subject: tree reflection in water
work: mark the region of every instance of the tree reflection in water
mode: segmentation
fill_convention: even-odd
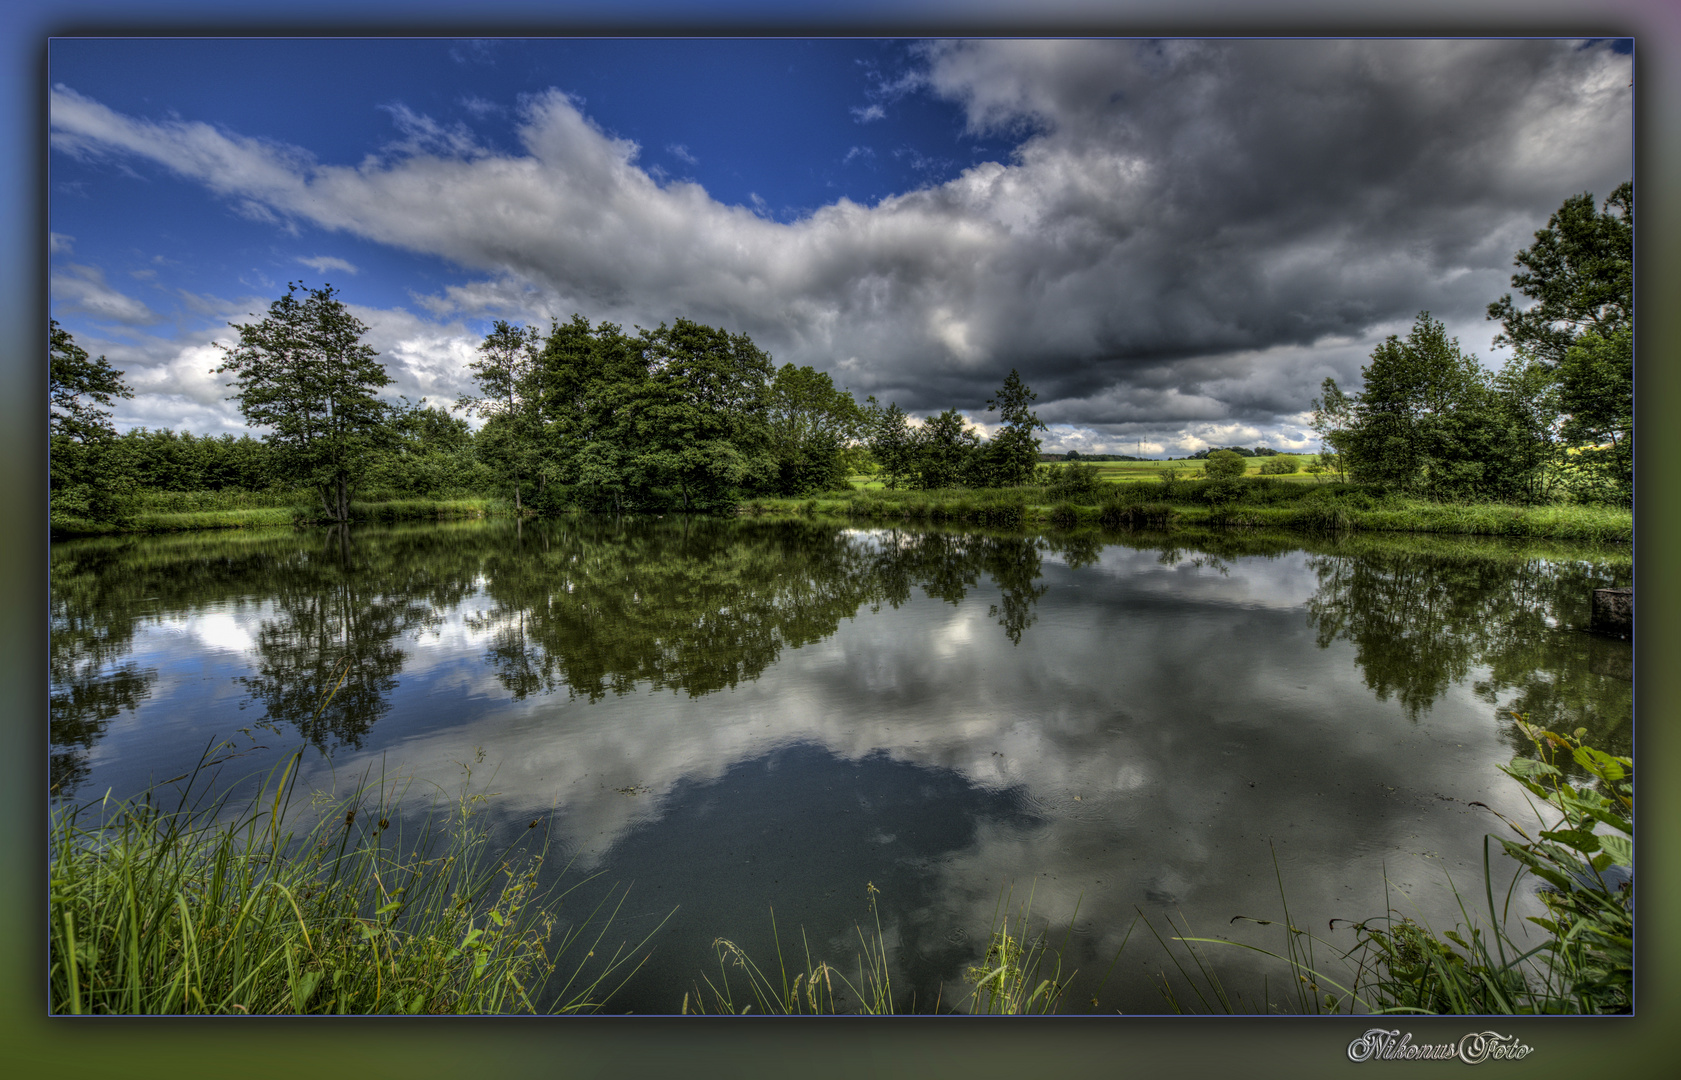
[[[497,522],[236,535],[101,539],[54,545],[51,564],[50,671],[51,780],[56,792],[69,792],[87,775],[87,755],[110,721],[146,700],[158,675],[133,657],[137,627],[193,620],[212,608],[262,609],[249,669],[238,681],[271,722],[290,726],[326,754],[339,745],[359,746],[389,705],[407,656],[403,643],[459,609],[468,628],[488,635],[487,664],[514,700],[560,691],[593,701],[644,686],[702,696],[756,679],[786,650],[824,639],[861,611],[904,605],[916,592],[954,605],[987,580],[1000,594],[987,613],[1016,645],[1036,622],[1047,553],[1076,569],[1096,561],[1107,543],[1160,552],[1160,562],[1224,568],[1234,560],[1304,551],[1318,584],[1305,609],[1321,648],[1346,640],[1370,690],[1418,719],[1452,686],[1467,681],[1504,719],[1513,711],[1553,729],[1586,728],[1595,744],[1626,752],[1632,703],[1627,644],[1585,634],[1592,588],[1628,584],[1632,571],[1626,553],[1480,541],[1364,536],[1329,539],[1240,530],[1167,536],[1086,532],[1040,535],[916,528],[852,530],[818,522],[584,517],[532,523]]]

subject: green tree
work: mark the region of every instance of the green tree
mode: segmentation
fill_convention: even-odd
[[[94,360],[74,342],[72,335],[50,319],[49,324],[49,487],[53,512],[95,520],[118,520],[127,506],[122,494],[123,479],[113,467],[117,460],[112,452],[115,435],[109,412],[115,398],[132,398],[132,390],[124,383],[121,370],[114,369],[103,355]]]
[[[236,346],[221,346],[227,360],[213,372],[233,374],[241,411],[249,423],[268,428],[265,437],[276,450],[280,466],[318,493],[328,519],[347,522],[352,493],[388,433],[384,424],[388,410],[374,392],[391,382],[372,348],[361,340],[367,329],[336,297],[332,286],[305,290],[300,283],[289,283],[286,295],[271,304],[268,315],[257,323],[230,325],[240,333]]]
[[[1247,461],[1242,455],[1230,449],[1211,451],[1205,460],[1204,471],[1208,478],[1220,482],[1234,481],[1244,475],[1247,469]]]
[[[987,412],[997,411],[1003,426],[981,449],[975,457],[975,486],[994,487],[1020,486],[1032,482],[1039,455],[1041,442],[1035,432],[1046,430],[1045,426],[1029,408],[1036,396],[1021,379],[1017,371],[1012,369],[997,395],[987,402]]]
[[[1510,449],[1509,432],[1500,421],[1498,397],[1475,357],[1461,352],[1457,340],[1448,338],[1444,325],[1422,311],[1405,341],[1392,334],[1372,354],[1372,363],[1362,369],[1363,389],[1356,395],[1342,395],[1333,380],[1326,380],[1326,397],[1319,409],[1327,415],[1338,410],[1345,426],[1326,432],[1326,441],[1338,450],[1356,480],[1386,484],[1434,499],[1498,494],[1511,475],[1506,459]]]
[[[1624,182],[1596,212],[1593,196],[1588,192],[1569,198],[1535,235],[1535,243],[1515,256],[1515,264],[1523,269],[1511,278],[1514,288],[1538,303],[1520,311],[1509,294],[1488,306],[1488,318],[1502,321],[1504,331],[1493,340],[1496,345],[1508,344],[1557,368],[1580,335],[1591,330],[1604,338],[1633,324],[1632,260],[1634,212],[1632,182]]]
[[[405,396],[391,410],[387,425],[392,436],[368,474],[367,486],[401,496],[432,497],[483,489],[494,482],[491,468],[476,458],[473,432],[465,420],[435,406],[428,406],[424,398],[413,404]]]
[[[914,454],[917,487],[925,490],[958,486],[970,478],[981,443],[979,435],[968,427],[964,417],[956,409],[950,409],[926,419],[915,435]]]
[[[480,457],[504,479],[512,491],[516,513],[524,511],[523,492],[535,480],[539,488],[548,480],[543,466],[540,367],[542,337],[536,329],[497,320],[478,348],[480,359],[470,365],[481,394],[461,396],[456,405],[487,420],[478,440]]]
[[[1520,311],[1509,294],[1489,306],[1488,315],[1504,325],[1494,344],[1512,344],[1521,361],[1540,369],[1523,375],[1524,400],[1556,409],[1545,425],[1551,438],[1545,442],[1550,465],[1561,465],[1565,444],[1577,448],[1575,464],[1586,476],[1589,493],[1599,498],[1626,503],[1632,499],[1633,455],[1632,403],[1634,198],[1631,182],[1625,182],[1597,210],[1590,192],[1569,198],[1535,236],[1535,242],[1514,257],[1522,271],[1511,278],[1513,286],[1536,303]],[[1548,376],[1557,380],[1556,390],[1543,386]],[[1529,428],[1536,429],[1535,416],[1529,416]]]
[[[646,485],[675,489],[683,511],[712,509],[731,503],[742,490],[768,490],[776,474],[776,463],[770,452],[771,434],[767,418],[773,362],[746,334],[734,334],[680,318],[671,326],[643,332],[640,343],[650,371],[646,406],[639,410],[632,470]]]
[[[1578,456],[1593,482],[1602,488],[1601,498],[1627,504],[1633,498],[1634,413],[1633,406],[1633,328],[1624,326],[1606,335],[1592,329],[1579,336],[1565,355],[1559,369],[1559,405],[1565,416],[1560,435],[1563,441],[1578,448]]]
[[[879,469],[885,485],[891,490],[915,478],[916,434],[910,426],[908,416],[895,402],[883,407],[873,395],[868,397],[864,409],[864,432],[868,448]]]
[[[777,491],[782,494],[797,495],[845,487],[847,480],[845,449],[858,439],[866,417],[850,393],[834,386],[830,374],[786,363],[777,372],[770,386],[768,413],[772,452],[777,462]]]

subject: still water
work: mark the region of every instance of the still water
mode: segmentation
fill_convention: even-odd
[[[1034,535],[671,517],[209,534],[64,542],[52,548],[50,784],[61,799],[125,796],[188,771],[216,739],[242,750],[222,776],[257,774],[304,745],[302,789],[350,791],[367,775],[412,778],[425,790],[486,792],[489,818],[509,838],[542,817],[575,891],[562,912],[582,913],[613,886],[630,887],[609,938],[638,940],[660,923],[650,955],[610,1011],[675,1012],[703,974],[718,972],[712,942],[725,936],[772,964],[771,911],[787,946],[852,968],[872,886],[900,1000],[960,1008],[1003,896],[1051,926],[1077,976],[1065,1007],[1081,1011],[1167,1012],[1159,972],[1182,998],[1189,992],[1152,936],[1182,930],[1282,949],[1277,929],[1232,918],[1281,918],[1281,879],[1293,921],[1346,948],[1353,936],[1329,921],[1405,913],[1446,929],[1459,920],[1447,879],[1480,894],[1484,836],[1504,829],[1477,801],[1514,819],[1530,815],[1517,786],[1496,769],[1522,747],[1512,712],[1627,753],[1632,721],[1631,646],[1586,634],[1591,589],[1632,583],[1627,550],[1369,536],[1319,539],[1258,533]],[[1207,956],[1250,1011],[1285,1002],[1278,973],[1244,950],[1216,947]]]

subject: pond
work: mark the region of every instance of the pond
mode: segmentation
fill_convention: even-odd
[[[874,897],[898,998],[923,1010],[963,1008],[965,968],[979,960],[1001,904],[1051,928],[1075,977],[1066,1008],[1128,1014],[1171,1011],[1164,991],[1195,1000],[1156,939],[1185,930],[1281,950],[1280,929],[1233,918],[1291,919],[1346,948],[1353,937],[1329,921],[1405,913],[1446,929],[1460,920],[1448,879],[1473,899],[1482,893],[1483,838],[1531,812],[1500,766],[1525,747],[1512,713],[1628,753],[1632,719],[1632,646],[1587,634],[1592,588],[1632,584],[1628,551],[1468,539],[1287,535],[1241,530],[1201,534],[1023,533],[853,526],[811,520],[586,518],[91,539],[52,546],[50,783],[61,800],[130,795],[191,770],[209,744],[226,739],[241,753],[220,775],[258,774],[304,745],[300,789],[351,791],[366,775],[411,778],[427,790],[483,791],[488,819],[510,839],[540,817],[571,884],[563,916],[628,886],[608,937],[636,941],[657,927],[648,957],[609,1011],[676,1012],[703,975],[719,971],[713,941],[724,936],[773,966],[772,912],[786,950],[852,967]],[[1204,953],[1249,1012],[1286,1004],[1278,973],[1251,951],[1215,946]]]

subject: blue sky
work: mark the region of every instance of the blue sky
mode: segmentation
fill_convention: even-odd
[[[236,432],[244,426],[212,368],[230,323],[260,312],[294,279],[339,286],[404,394],[446,404],[471,388],[466,365],[493,318],[540,324],[573,314],[646,327],[681,316],[749,333],[779,361],[817,366],[857,393],[897,401],[919,416],[954,406],[985,427],[985,401],[1014,366],[1037,392],[1049,448],[1171,455],[1229,443],[1311,449],[1304,413],[1326,375],[1351,385],[1376,343],[1428,308],[1489,364],[1499,363],[1484,308],[1509,289],[1512,256],[1568,195],[1604,195],[1633,173],[1632,60],[1625,41],[1503,40],[525,40],[522,39],[56,39],[48,46],[50,311],[89,350],[107,355],[138,392],[117,410],[118,425]]]

